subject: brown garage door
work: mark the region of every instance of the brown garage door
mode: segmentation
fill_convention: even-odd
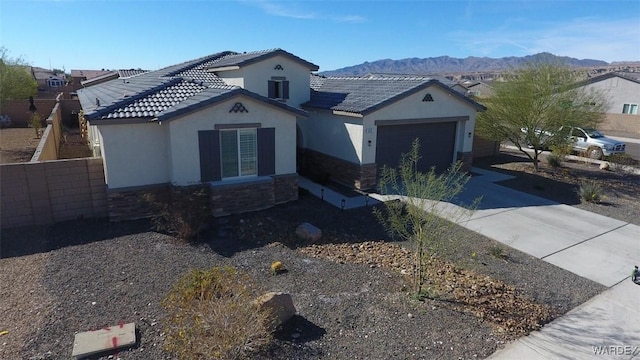
[[[379,167],[385,165],[393,167],[398,167],[401,158],[401,154],[410,152],[413,139],[419,138],[420,142],[420,152],[421,158],[418,164],[419,171],[426,172],[433,166],[437,172],[445,171],[452,163],[454,151],[456,127],[456,122],[438,122],[436,123],[428,123],[401,125],[390,125],[378,126],[377,133],[376,162]]]

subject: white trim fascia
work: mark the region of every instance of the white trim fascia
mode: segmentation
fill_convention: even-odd
[[[362,118],[364,117],[362,114],[349,112],[336,110],[333,110],[332,113],[334,115],[346,116],[358,118]]]

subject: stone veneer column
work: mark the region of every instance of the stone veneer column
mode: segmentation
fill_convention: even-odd
[[[376,183],[377,168],[375,164],[362,165],[346,161],[335,157],[311,150],[306,149],[304,156],[306,157],[302,163],[304,167],[301,171],[313,180],[321,183],[330,180],[352,187],[363,190],[375,187]]]
[[[462,162],[462,170],[468,172],[470,172],[472,167],[473,153],[471,152],[458,152],[457,155],[457,160],[461,162]]]
[[[275,204],[279,204],[297,200],[298,198],[298,174],[289,174],[287,175],[278,175],[273,177],[274,181],[274,200]]]

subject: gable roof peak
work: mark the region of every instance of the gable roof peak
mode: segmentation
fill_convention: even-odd
[[[274,56],[281,55],[289,58],[292,60],[302,64],[307,67],[312,71],[316,71],[320,68],[318,66],[279,48],[272,49],[238,53],[232,53],[215,60],[208,64],[205,68],[213,70],[228,67],[240,67],[252,64]]]

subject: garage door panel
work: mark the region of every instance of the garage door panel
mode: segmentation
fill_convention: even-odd
[[[420,154],[421,158],[418,164],[419,170],[426,173],[431,167],[435,167],[438,172],[445,171],[450,165],[452,161],[454,153],[456,126],[456,122],[441,122],[439,123],[432,123],[405,125],[393,125],[379,126],[377,132],[376,163],[380,166],[385,165],[393,167],[397,167],[400,161],[401,155],[410,151],[412,143],[415,138],[419,138],[420,142]]]

